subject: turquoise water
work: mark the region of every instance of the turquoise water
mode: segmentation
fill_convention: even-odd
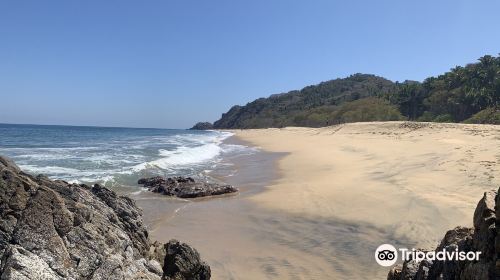
[[[173,176],[178,175],[201,177],[206,176],[212,171],[221,166],[223,157],[230,154],[251,153],[253,149],[240,145],[226,144],[222,141],[231,136],[231,133],[214,131],[196,131],[164,129],[96,127],[0,124],[0,155],[5,155],[11,158],[26,172],[34,174],[44,174],[55,179],[61,179],[72,182],[89,183],[99,182],[108,186],[123,185],[135,186],[139,177],[155,175]]]

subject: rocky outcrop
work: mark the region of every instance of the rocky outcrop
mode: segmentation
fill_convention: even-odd
[[[211,271],[209,266],[205,263],[201,261],[198,252],[186,244],[175,240],[171,240],[164,246],[165,252],[164,264],[163,268],[165,279],[182,279],[203,280],[210,279]]]
[[[500,190],[496,192],[494,191],[485,192],[482,198],[475,209],[473,221],[474,228],[458,227],[447,232],[440,244],[434,251],[438,252],[442,251],[451,252],[458,250],[460,252],[481,252],[479,261],[440,261],[436,260],[432,261],[425,260],[418,262],[414,260],[405,261],[402,265],[398,265],[392,268],[387,277],[388,280],[450,280],[454,279],[467,280],[500,280]]]
[[[211,278],[211,269],[206,263],[201,260],[198,252],[187,244],[175,240],[171,240],[165,244],[161,244],[158,242],[154,242],[150,248],[150,254],[151,258],[164,260],[161,264],[163,271],[163,280],[169,280],[187,279],[198,280],[206,280]]]
[[[238,189],[230,185],[223,185],[215,183],[199,182],[190,177],[174,177],[168,178],[157,176],[158,177],[144,178],[141,179],[137,182],[150,190],[150,191],[166,195],[179,197],[182,198],[194,198],[199,197],[219,195],[237,192]]]
[[[152,246],[142,220],[141,211],[130,198],[119,196],[112,191],[99,185],[89,186],[81,184],[71,184],[58,180],[53,181],[41,175],[35,177],[22,172],[15,164],[6,158],[0,156],[0,279],[210,279],[210,268],[200,260],[197,252],[186,244],[182,244],[191,255],[187,258],[184,251],[169,251],[170,244],[179,244],[176,240],[163,245],[165,254],[154,248],[163,246],[158,243]],[[171,271],[177,271],[180,266],[185,270],[172,278]],[[178,262],[171,262],[172,257]]]
[[[209,122],[199,122],[195,124],[190,130],[207,130],[214,129],[213,124]]]

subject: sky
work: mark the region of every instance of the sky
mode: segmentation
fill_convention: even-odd
[[[395,81],[420,80],[440,74],[455,66],[474,62],[485,54],[498,55],[500,51],[500,1],[492,0],[421,0],[417,1],[397,0],[390,1],[278,0],[198,0],[132,0],[38,1],[0,0],[0,123],[17,123],[175,128],[187,128],[199,121],[215,121],[234,104],[243,105],[257,98],[301,88],[324,81],[357,73],[375,74]]]

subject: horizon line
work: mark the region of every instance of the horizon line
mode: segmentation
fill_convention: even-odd
[[[32,126],[55,126],[64,127],[62,126],[69,127],[78,127],[99,128],[112,128],[133,129],[147,129],[168,130],[188,130],[188,128],[169,128],[147,127],[143,127],[121,126],[111,126],[103,125],[105,126],[97,125],[75,125],[69,124],[71,125],[63,124],[47,124],[25,123],[10,123],[0,122],[0,125],[11,125]]]

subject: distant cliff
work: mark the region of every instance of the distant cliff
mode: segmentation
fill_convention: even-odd
[[[374,75],[362,74],[355,74],[345,78],[332,80],[285,93],[272,95],[267,98],[260,98],[243,106],[235,105],[212,125],[215,129],[234,128],[259,128],[293,126],[321,127],[344,122],[405,120],[443,122],[458,122],[500,124],[500,57],[486,55],[480,58],[478,62],[462,67],[458,66],[443,74],[436,77],[431,77],[422,82],[406,81],[401,83],[388,80]]]
[[[172,239],[168,244],[151,243],[142,221],[141,211],[130,198],[118,196],[112,191],[99,185],[89,186],[81,184],[69,184],[63,181],[49,179],[41,175],[34,177],[23,172],[12,162],[6,158],[0,157],[0,279],[7,279],[128,279],[199,280],[210,279],[210,268],[200,260],[198,252],[185,244]]]
[[[189,130],[207,130],[212,129],[214,128],[212,124],[209,122],[198,122]]]

